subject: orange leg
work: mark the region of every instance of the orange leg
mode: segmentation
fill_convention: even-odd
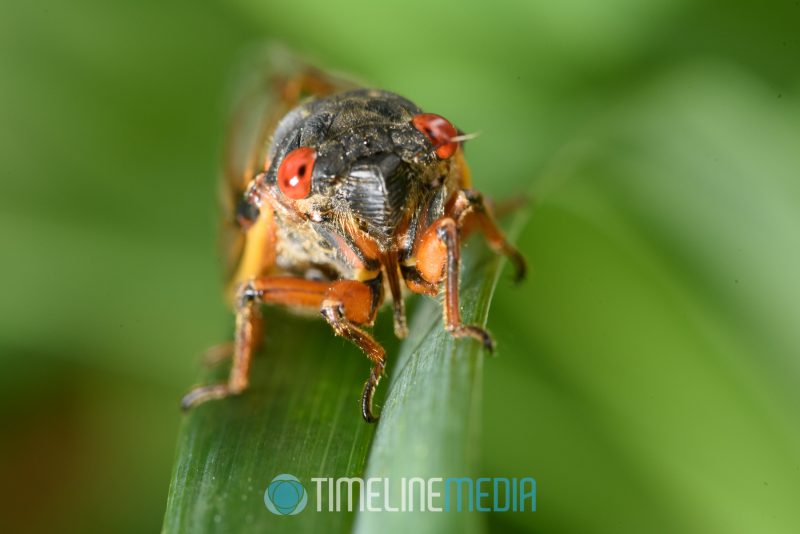
[[[264,277],[242,284],[237,293],[236,304],[236,329],[233,354],[233,362],[227,383],[215,384],[197,387],[184,396],[181,406],[185,410],[209,400],[218,399],[241,393],[248,387],[250,366],[255,348],[258,342],[261,323],[260,304],[266,303],[305,308],[319,308],[338,335],[348,338],[361,348],[373,362],[373,369],[362,396],[362,412],[368,421],[375,421],[371,409],[372,394],[383,370],[384,350],[371,336],[356,325],[371,325],[376,315],[380,296],[375,294],[376,289],[363,282],[346,280],[325,282],[286,277]]]
[[[423,234],[417,254],[417,266],[423,279],[431,283],[444,282],[444,293],[443,312],[445,328],[455,337],[472,337],[480,341],[489,351],[493,351],[494,343],[488,332],[477,326],[463,324],[461,319],[459,297],[460,243],[458,232],[458,224],[455,219],[446,215],[435,221]]]
[[[483,233],[490,247],[497,253],[505,255],[512,264],[515,270],[515,281],[518,282],[524,279],[526,272],[526,261],[519,251],[508,242],[502,232],[498,227],[487,207],[482,195],[475,190],[465,189],[458,192],[455,199],[454,207],[458,212],[458,219],[461,238],[465,239],[476,227]]]
[[[508,243],[487,210],[480,194],[471,190],[466,189],[459,191],[448,201],[444,215],[432,223],[417,239],[415,245],[416,264],[414,269],[406,271],[406,283],[411,290],[420,293],[431,293],[431,287],[444,281],[444,296],[443,311],[445,327],[454,337],[472,337],[480,341],[491,352],[494,346],[491,336],[482,328],[462,323],[459,300],[459,288],[460,248],[461,242],[472,229],[479,228],[484,234],[494,251],[507,255],[516,268],[518,280],[525,276],[525,262],[520,253]]]
[[[385,349],[368,333],[355,325],[373,323],[377,309],[377,301],[373,301],[373,294],[371,289],[365,284],[355,281],[343,281],[335,284],[328,292],[321,308],[322,315],[332,327],[337,335],[347,338],[359,347],[373,363],[369,377],[365,383],[361,399],[363,418],[368,422],[375,422],[379,418],[373,414],[373,397],[377,386],[384,371],[385,363]]]

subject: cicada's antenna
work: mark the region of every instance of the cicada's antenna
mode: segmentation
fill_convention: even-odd
[[[480,136],[482,132],[479,131],[477,132],[467,134],[461,133],[457,136],[450,139],[449,142],[462,142],[472,140]]]
[[[479,132],[467,133],[461,133],[460,131],[458,136],[450,138],[444,143],[433,145],[431,149],[421,151],[415,154],[415,158],[424,155],[430,155],[441,147],[448,143],[455,142],[461,143],[472,140],[480,136],[482,132],[478,131]]]

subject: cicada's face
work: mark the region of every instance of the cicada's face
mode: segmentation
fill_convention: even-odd
[[[449,172],[451,159],[458,149],[458,132],[449,122],[437,115],[422,113],[414,104],[396,94],[370,90],[358,90],[314,101],[296,108],[279,125],[275,132],[269,156],[270,164],[264,176],[264,187],[275,205],[284,213],[319,222],[351,220],[379,242],[385,242],[395,235],[405,214],[414,209],[427,192],[441,186]]]

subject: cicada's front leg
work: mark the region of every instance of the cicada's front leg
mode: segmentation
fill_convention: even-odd
[[[385,368],[385,349],[368,333],[357,325],[371,325],[374,321],[382,296],[381,276],[367,283],[349,280],[336,282],[332,284],[321,306],[321,313],[337,334],[349,340],[361,349],[373,364],[369,377],[365,383],[361,399],[363,418],[368,422],[375,422],[378,418],[373,412],[373,396]]]
[[[250,363],[261,338],[261,320],[260,304],[271,303],[302,307],[319,305],[327,285],[302,279],[285,277],[265,277],[240,284],[235,297],[236,324],[232,355],[232,364],[227,382],[196,387],[183,397],[181,404],[182,409],[186,410],[209,400],[219,399],[243,392],[249,384]]]
[[[505,238],[486,208],[481,195],[469,189],[457,191],[448,202],[443,216],[433,221],[429,227],[416,238],[414,248],[415,266],[404,269],[407,285],[411,290],[420,293],[434,294],[440,283],[444,283],[444,293],[443,312],[445,328],[455,337],[472,337],[478,340],[491,352],[494,348],[494,342],[486,330],[477,326],[463,324],[460,311],[459,279],[460,261],[460,247],[463,240],[470,231],[476,228],[481,230],[494,251],[507,255],[514,265],[517,279],[523,278],[525,273],[525,262],[522,256]]]
[[[228,381],[224,383],[200,386],[192,390],[183,398],[182,407],[187,409],[207,401],[241,393],[248,387],[251,360],[260,337],[260,304],[274,304],[297,308],[318,309],[333,328],[336,334],[345,337],[361,348],[373,363],[373,368],[362,393],[362,412],[365,419],[370,422],[377,420],[372,411],[372,397],[384,368],[385,350],[360,326],[373,324],[382,296],[381,278],[368,282],[345,280],[331,282],[315,281],[289,277],[263,277],[254,279],[241,285],[236,295],[236,330],[234,342],[233,361]]]

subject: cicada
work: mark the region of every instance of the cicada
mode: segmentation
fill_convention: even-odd
[[[234,132],[258,114],[248,153],[229,151],[224,183],[228,213],[230,274],[227,294],[236,319],[229,379],[224,383],[200,386],[187,393],[182,402],[183,408],[241,393],[248,388],[250,364],[262,333],[261,305],[278,305],[320,314],[336,334],[356,344],[372,364],[361,395],[361,412],[367,422],[377,421],[372,398],[386,366],[386,351],[366,329],[372,326],[388,292],[391,297],[395,335],[402,338],[407,334],[404,297],[408,292],[435,297],[442,293],[443,326],[452,336],[476,338],[487,350],[493,350],[493,339],[483,328],[462,323],[459,305],[460,246],[470,232],[480,230],[493,250],[509,257],[521,279],[526,268],[521,254],[505,239],[482,195],[473,188],[463,146],[467,137],[445,117],[425,111],[407,99],[389,91],[362,87],[304,64],[287,74],[268,77],[264,89],[272,94],[267,111],[251,109],[245,101],[234,117]]]

